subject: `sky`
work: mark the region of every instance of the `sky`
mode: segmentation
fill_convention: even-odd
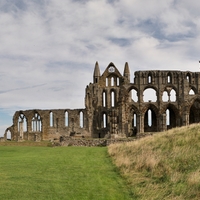
[[[93,71],[97,60],[102,74],[111,61],[112,61],[122,74],[126,62],[128,62],[132,78],[135,71],[142,70],[169,70],[200,71],[199,63],[200,41],[200,3],[196,0],[147,0],[29,0],[0,0],[0,7],[0,126],[0,138],[4,133],[6,128],[12,125],[12,118],[16,110],[40,109],[85,108],[84,102],[85,88],[89,83],[93,81]]]

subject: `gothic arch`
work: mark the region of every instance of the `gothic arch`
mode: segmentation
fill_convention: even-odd
[[[196,87],[192,86],[189,88],[188,94],[191,95],[191,92],[192,90],[194,94],[197,94],[197,90]]]
[[[179,126],[180,111],[179,110],[174,104],[168,103],[170,104],[164,105],[166,106],[162,109],[163,111],[162,115],[164,112],[166,115],[166,121],[167,129],[169,129]]]
[[[177,100],[177,98],[179,95],[177,88],[173,85],[171,84],[166,86],[165,86],[163,90],[161,91],[162,95],[162,100],[163,98],[164,91],[165,92],[167,92],[168,98],[168,100],[172,102],[176,102]],[[175,94],[174,95],[175,96],[171,96],[171,94],[173,94],[173,90]],[[166,101],[165,101],[163,102],[168,102]]]
[[[195,123],[199,123],[200,121],[200,98],[195,98],[193,101],[193,102],[190,107],[189,112],[189,122],[190,124]]]
[[[143,94],[143,101],[146,102],[157,102],[158,98],[157,93],[158,95],[158,91],[156,87],[152,86],[148,86],[146,87],[145,87],[142,94]]]
[[[192,78],[190,73],[188,72],[187,71],[186,78],[188,83],[191,83],[191,78]]]
[[[155,105],[151,104],[150,103],[147,107],[146,105],[146,108],[144,112],[144,132],[157,132],[158,130],[158,126],[157,126],[159,118],[158,120],[158,109]]]
[[[107,91],[104,89],[102,93],[102,105],[103,107],[107,107]]]
[[[147,77],[147,84],[153,84],[154,80],[154,77],[152,72],[148,72]]]
[[[107,112],[102,112],[102,128],[107,128],[108,124],[108,117]]]
[[[14,132],[13,134],[13,129],[14,128],[10,127],[6,129],[4,135],[5,140],[13,140]]]
[[[42,130],[42,120],[40,114],[36,111],[35,111],[33,116],[32,117],[32,121],[31,125],[32,129],[31,128],[32,132],[41,132]]]
[[[168,72],[167,75],[167,84],[172,84],[172,79],[173,77],[171,72]]]
[[[80,128],[83,128],[84,126],[84,112],[81,110],[79,113],[79,122]]]
[[[111,89],[110,92],[110,107],[116,107],[117,99],[117,93],[115,89]]]
[[[131,98],[134,102],[138,102],[138,101],[139,97],[138,99],[139,93],[138,92],[138,88],[133,86],[130,86],[127,90],[128,93],[130,94]]]

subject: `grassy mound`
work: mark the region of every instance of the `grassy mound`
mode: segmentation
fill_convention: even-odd
[[[108,151],[113,158],[114,163],[119,167],[121,172],[127,179],[136,192],[138,199],[158,200],[162,199],[171,200],[169,199],[184,200],[192,199],[195,200],[200,199],[200,125],[195,124],[188,127],[183,127],[170,130],[166,132],[160,133],[132,142],[121,144],[114,144],[109,146]]]

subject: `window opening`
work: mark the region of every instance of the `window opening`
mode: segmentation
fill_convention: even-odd
[[[9,129],[6,134],[6,138],[7,140],[11,140],[11,133]]]
[[[152,112],[149,108],[148,113],[148,126],[151,127],[152,125]]]
[[[111,93],[111,107],[115,107],[115,92],[113,90]]]
[[[171,102],[175,102],[176,100],[176,92],[173,88],[170,92],[170,100]]]
[[[117,77],[117,86],[119,86],[119,77]]]
[[[167,83],[171,83],[171,76],[169,74],[167,77]]]
[[[18,131],[21,138],[23,139],[23,133],[26,132],[27,132],[27,121],[25,116],[23,115],[25,114],[20,114],[18,120]]]
[[[106,92],[104,90],[103,95],[103,107],[106,107]]]
[[[32,119],[32,131],[35,132],[41,132],[41,127],[42,123],[41,125],[41,119],[39,114],[37,113],[35,113],[34,117]]]
[[[193,89],[192,88],[189,92],[189,95],[195,95],[195,93]]]
[[[107,116],[104,112],[103,117],[103,128],[106,128],[107,126]]]
[[[168,102],[169,98],[167,91],[164,91],[162,97],[162,101],[164,102]]]
[[[80,127],[83,128],[84,124],[84,118],[82,110],[80,113]]]
[[[132,89],[131,92],[132,100],[136,102],[138,102],[138,100],[137,91],[134,89]]]
[[[148,83],[152,83],[152,76],[150,75],[148,75]]]
[[[191,81],[190,75],[188,73],[186,77],[188,83],[192,82]]]
[[[156,92],[154,89],[150,88],[149,88],[145,90],[143,94],[144,95],[143,98],[144,102],[156,102],[157,101],[157,97]]]
[[[53,127],[54,126],[53,113],[54,112],[50,112],[50,127]]]
[[[166,125],[169,126],[170,124],[170,112],[168,108],[166,111]]]
[[[136,114],[134,114],[133,123],[133,127],[136,127],[137,123],[137,119],[136,116],[137,118]]]
[[[68,127],[68,121],[69,123],[68,116],[69,118],[68,114],[68,111],[66,111],[65,114],[65,126]]]
[[[114,86],[114,77],[111,77],[111,86]]]

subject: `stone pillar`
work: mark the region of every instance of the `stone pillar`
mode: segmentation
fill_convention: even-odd
[[[166,113],[162,113],[164,114],[161,114],[160,121],[160,126],[159,124],[160,130],[161,131],[166,131],[167,130],[166,117]]]
[[[183,121],[182,119],[183,124],[181,125],[185,126],[188,126],[189,124],[189,113],[188,112],[184,112],[183,117]]]
[[[23,121],[20,121],[19,124],[19,133],[20,139],[23,139]]]
[[[142,114],[138,114],[137,117],[137,127],[138,133],[144,133],[144,115]]]

